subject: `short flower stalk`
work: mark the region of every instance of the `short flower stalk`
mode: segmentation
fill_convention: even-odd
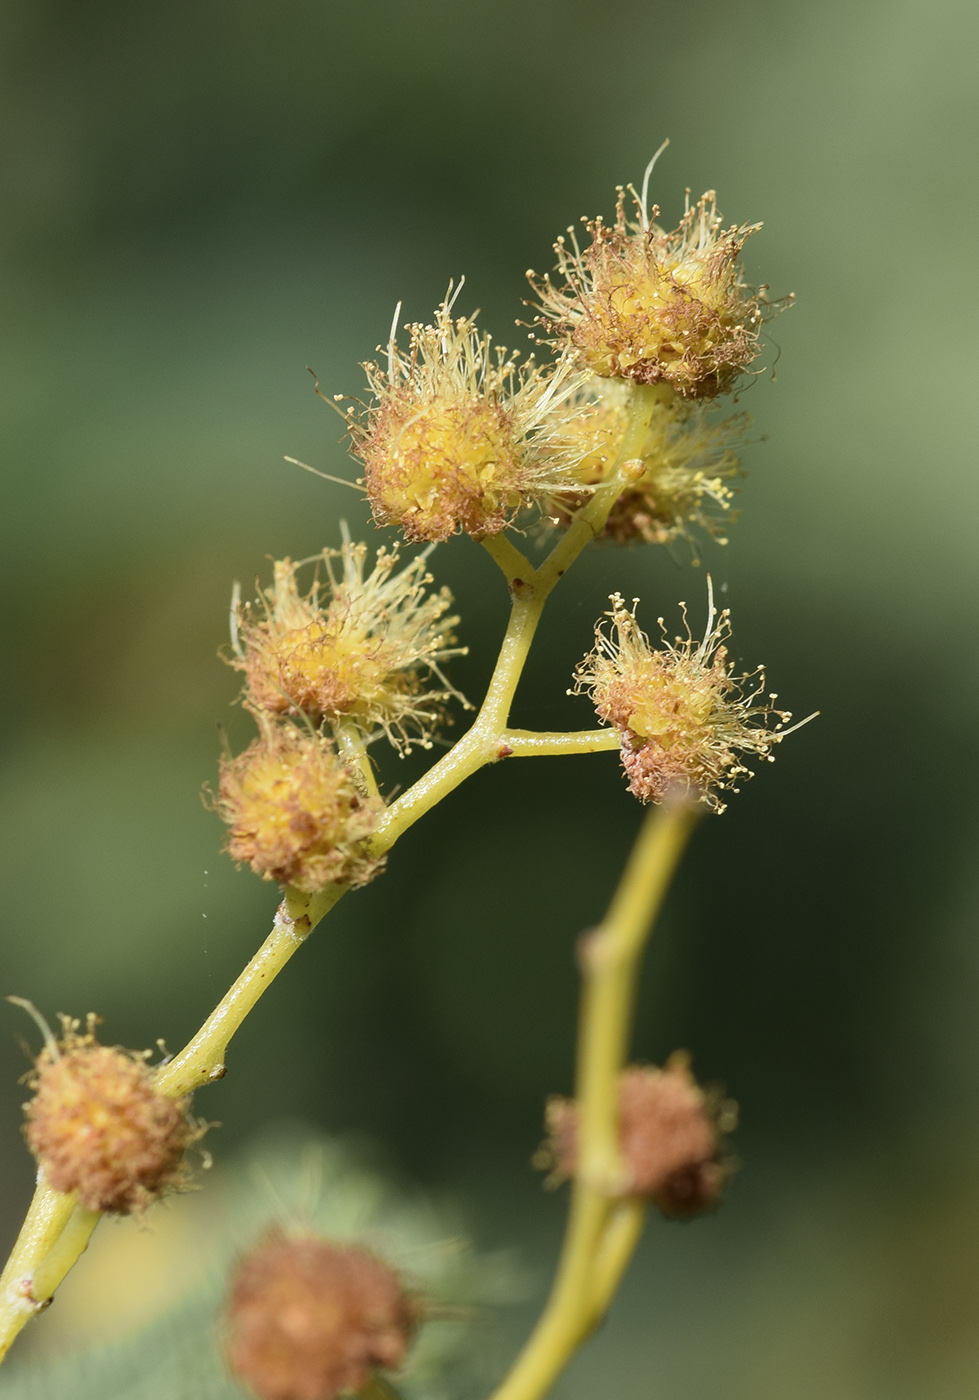
[[[643,194],[621,192],[614,227],[589,222],[590,245],[558,243],[559,284],[537,279],[541,341],[555,352],[550,363],[520,362],[454,309],[461,286],[399,346],[397,314],[382,362],[365,365],[371,402],[343,411],[373,519],[423,549],[403,563],[398,545],[371,553],[343,528],[341,545],[303,561],[279,560],[253,603],[232,600],[230,665],[243,677],[242,703],[258,732],[241,754],[225,756],[209,804],[226,824],[228,855],[282,892],[269,936],[183,1050],[153,1066],[145,1055],[103,1045],[66,1017],[60,1042],[48,1030],[30,1081],[26,1137],[38,1164],[37,1191],[0,1283],[0,1359],[26,1322],[47,1305],[105,1213],[140,1212],[188,1179],[187,1153],[204,1131],[190,1115],[190,1095],[226,1074],[230,1041],[263,994],[341,897],[380,876],[402,834],[479,769],[505,759],[618,752],[630,792],[649,808],[605,920],[578,945],[582,985],[574,1098],[551,1100],[543,1161],[572,1187],[567,1233],[552,1291],[539,1323],[492,1400],[539,1400],[605,1314],[639,1240],[651,1202],[668,1218],[686,1218],[715,1206],[729,1171],[721,1147],[733,1108],[697,1083],[682,1052],[659,1068],[628,1065],[638,975],[648,936],[692,832],[789,732],[760,671],[738,676],[729,655],[730,617],[716,612],[709,580],[707,630],[654,644],[617,592],[568,693],[592,699],[598,726],[539,732],[511,727],[509,714],[549,596],[590,544],[658,546],[703,535],[724,542],[746,424],[742,414],[715,422],[710,410],[757,358],[767,301],[743,281],[738,254],[755,225],[723,229],[711,193],[690,208],[672,233],[659,228]],[[240,1263],[227,1308],[227,1365],[263,1400],[328,1400],[351,1391],[380,1400],[426,1319],[426,1306],[383,1260],[356,1246],[270,1231]],[[431,549],[454,534],[469,534],[498,565],[510,597],[510,615],[486,692],[467,731],[406,791],[389,802],[374,744],[430,750],[453,705],[472,708],[449,679],[461,624],[447,589],[432,590]],[[535,564],[517,542],[530,531],[551,547]]]

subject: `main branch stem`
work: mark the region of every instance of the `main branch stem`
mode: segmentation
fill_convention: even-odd
[[[578,1162],[564,1244],[551,1295],[536,1328],[492,1400],[540,1400],[571,1357],[604,1314],[637,1243],[645,1215],[645,1203],[622,1195],[624,1177],[618,1140],[618,1085],[631,1034],[636,983],[642,951],[697,816],[689,805],[650,810],[603,924],[583,939],[581,953],[583,983],[577,1056]]]
[[[612,730],[563,735],[535,735],[506,729],[513,698],[548,595],[580,552],[601,531],[616,499],[633,476],[655,397],[643,386],[635,386],[631,417],[615,467],[574,518],[569,528],[540,568],[536,570],[504,535],[483,542],[504,573],[512,597],[511,616],[484,701],[473,726],[438,763],[390,807],[374,835],[373,854],[384,854],[415,821],[480,767],[506,756],[598,751],[618,744]],[[258,1000],[316,925],[347,891],[347,885],[334,885],[313,896],[288,888],[278,909],[270,935],[187,1046],[157,1071],[157,1088],[177,1099],[224,1075],[226,1045]],[[27,1320],[48,1303],[53,1291],[86,1247],[99,1216],[76,1209],[74,1198],[54,1191],[40,1180],[27,1217],[0,1281],[0,1361]],[[369,792],[377,791],[369,757],[349,729],[343,729],[338,739]]]

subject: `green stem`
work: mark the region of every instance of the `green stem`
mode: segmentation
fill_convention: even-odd
[[[532,564],[512,542],[506,534],[502,534],[485,538],[480,542],[501,569],[511,590],[523,583],[532,580],[536,572]]]
[[[353,768],[359,778],[362,789],[368,796],[379,797],[376,776],[367,749],[362,731],[349,720],[340,720],[335,727],[335,736],[340,753]]]
[[[618,1203],[609,1216],[594,1256],[591,1273],[590,1326],[596,1325],[607,1311],[642,1234],[649,1205],[645,1199],[630,1197]]]
[[[500,757],[542,756],[587,753],[614,750],[620,747],[621,741],[618,731],[607,726],[593,730],[567,732],[559,731],[549,732],[506,729],[500,737]]]
[[[270,984],[307,938],[312,929],[347,890],[347,885],[334,885],[315,896],[288,889],[278,909],[270,935],[190,1042],[179,1054],[158,1069],[156,1076],[157,1089],[170,1097],[181,1098],[202,1085],[223,1077],[225,1070],[224,1057],[230,1039]]]
[[[618,1085],[630,1036],[639,958],[698,814],[689,805],[651,809],[645,820],[604,922],[584,940],[581,955],[583,984],[577,1057],[578,1161],[565,1240],[551,1295],[534,1331],[492,1400],[539,1400],[604,1313],[639,1238],[645,1213],[642,1204],[621,1196],[623,1173],[618,1140]]]
[[[101,1217],[101,1213],[76,1205],[56,1242],[34,1271],[32,1293],[35,1299],[42,1302],[50,1300],[64,1278],[87,1247],[93,1233]]]
[[[37,1187],[22,1228],[0,1279],[0,1361],[5,1356],[11,1344],[27,1321],[43,1308],[46,1298],[36,1298],[33,1291],[35,1269],[51,1252],[64,1231],[75,1209],[74,1195],[65,1195],[46,1185],[40,1172]]]

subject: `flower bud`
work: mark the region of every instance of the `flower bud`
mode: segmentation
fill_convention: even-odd
[[[715,1205],[728,1172],[719,1159],[722,1128],[733,1126],[733,1105],[720,1105],[699,1087],[690,1072],[688,1056],[677,1051],[662,1069],[649,1066],[631,1066],[622,1072],[619,1082],[620,1147],[626,1174],[620,1194],[651,1197],[667,1216],[684,1218]],[[545,1119],[549,1137],[543,1156],[559,1179],[575,1176],[578,1163],[578,1108],[576,1100],[554,1097],[548,1102]]]
[[[721,812],[725,807],[718,791],[737,790],[737,779],[751,775],[739,755],[753,754],[772,762],[772,749],[789,733],[781,728],[792,716],[773,707],[774,695],[764,696],[765,675],[762,667],[749,676],[736,676],[724,643],[731,633],[728,610],[717,616],[710,591],[708,625],[703,640],[695,643],[690,633],[654,649],[619,594],[611,595],[611,636],[597,626],[595,649],[577,668],[573,693],[589,692],[600,717],[620,730],[622,759],[632,793],[644,802],[678,798],[703,803],[710,811]],[[753,722],[774,716],[778,719],[773,728]],[[751,680],[754,688],[742,689]]]
[[[339,1245],[309,1235],[291,1238],[274,1229],[240,1263],[233,1280],[228,1307],[228,1359],[232,1370],[263,1400],[330,1400],[339,1393],[363,1390],[376,1368],[396,1368],[403,1359],[422,1311],[419,1305],[388,1266],[360,1247]]]
[[[441,541],[460,531],[478,538],[500,534],[522,509],[573,485],[572,462],[555,449],[549,437],[552,418],[584,377],[566,358],[544,369],[530,361],[520,366],[501,347],[491,350],[490,337],[477,331],[472,318],[452,319],[452,300],[438,308],[434,325],[410,325],[410,348],[405,355],[391,337],[385,369],[373,363],[365,366],[376,402],[360,414],[348,414],[354,454],[364,462],[366,491],[377,523],[399,526],[410,541]]]
[[[692,209],[689,204],[677,229],[667,232],[656,223],[657,207],[647,213],[645,198],[619,189],[615,225],[607,227],[601,218],[584,222],[592,241],[582,250],[572,229],[554,245],[563,286],[528,274],[539,301],[540,323],[560,348],[572,348],[581,364],[599,376],[630,379],[643,384],[668,384],[685,399],[712,398],[731,389],[740,373],[757,357],[760,325],[766,305],[760,292],[743,283],[738,259],[746,239],[762,225],[757,224],[723,229],[713,192],[706,193]],[[627,192],[635,202],[636,214],[630,218],[626,211]]]
[[[265,723],[261,735],[244,753],[222,762],[218,793],[213,804],[230,829],[226,849],[236,862],[247,863],[262,878],[312,894],[333,883],[364,884],[375,876],[382,863],[369,855],[365,846],[383,811],[383,803],[362,793],[353,774],[326,739],[291,726]]]
[[[35,1096],[25,1105],[27,1141],[49,1184],[61,1193],[77,1192],[79,1203],[87,1209],[122,1214],[142,1211],[166,1192],[182,1188],[189,1178],[183,1155],[187,1147],[202,1136],[204,1129],[187,1115],[188,1099],[174,1100],[157,1091],[145,1055],[98,1044],[94,1032],[97,1018],[89,1016],[85,1035],[78,1034],[79,1022],[62,1016],[63,1038],[57,1044],[52,1040],[38,1058],[29,1081]]]
[[[367,733],[379,726],[396,746],[408,752],[413,738],[430,748],[432,732],[450,696],[468,703],[445,679],[440,663],[467,650],[453,646],[456,617],[446,617],[452,600],[448,589],[426,593],[432,578],[426,570],[426,551],[396,573],[397,551],[379,550],[373,570],[366,572],[367,546],[345,541],[340,551],[326,550],[314,561],[325,565],[326,586],[316,576],[305,594],[299,594],[296,565],[287,560],[274,563],[274,585],[260,596],[261,616],[252,607],[236,608],[233,619],[234,668],[245,672],[248,700],[253,707],[274,715],[303,714],[315,725],[349,719]]]

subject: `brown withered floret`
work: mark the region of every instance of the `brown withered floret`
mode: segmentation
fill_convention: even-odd
[[[650,1197],[668,1217],[682,1217],[695,1214],[716,1204],[728,1171],[719,1159],[723,1127],[732,1126],[733,1105],[719,1105],[716,1097],[699,1088],[691,1073],[687,1056],[678,1052],[661,1068],[633,1065],[622,1072],[619,1083],[620,1146],[626,1174],[620,1194]],[[547,1102],[546,1121],[549,1137],[542,1159],[552,1166],[558,1180],[576,1175],[578,1161],[578,1108],[575,1100],[556,1097]]]
[[[582,250],[572,228],[570,244],[562,237],[555,246],[562,285],[528,274],[539,299],[540,323],[558,347],[572,347],[581,364],[599,376],[629,379],[645,385],[668,384],[684,398],[706,399],[728,391],[758,354],[759,328],[768,306],[760,291],[744,284],[738,260],[745,242],[760,224],[723,227],[712,190],[692,207],[688,206],[678,227],[668,232],[655,223],[659,210],[654,206],[647,215],[645,201],[631,187],[619,190],[615,223],[608,227],[600,217],[584,223],[592,241]],[[636,215],[629,217],[625,205],[631,195]]]
[[[291,726],[265,723],[260,738],[239,756],[222,761],[218,792],[213,804],[229,828],[227,850],[235,861],[246,863],[262,878],[312,894],[332,883],[364,884],[376,875],[383,862],[369,856],[365,844],[383,812],[383,803],[361,792],[353,774],[326,739]]]
[[[419,1301],[406,1291],[393,1269],[357,1246],[342,1246],[310,1235],[291,1238],[273,1229],[237,1267],[228,1304],[228,1360],[233,1371],[249,1385],[262,1400],[330,1400],[339,1393],[361,1391],[376,1368],[393,1369],[401,1364],[422,1311]]]
[[[96,1018],[90,1015],[85,1035],[78,1034],[79,1022],[63,1016],[63,1040],[41,1052],[29,1081],[35,1096],[25,1105],[27,1141],[49,1184],[63,1193],[77,1191],[80,1204],[90,1210],[127,1214],[144,1210],[164,1193],[185,1187],[190,1177],[183,1157],[187,1147],[201,1137],[205,1128],[187,1115],[188,1099],[173,1100],[157,1091],[145,1055],[98,1044],[94,1031]]]

